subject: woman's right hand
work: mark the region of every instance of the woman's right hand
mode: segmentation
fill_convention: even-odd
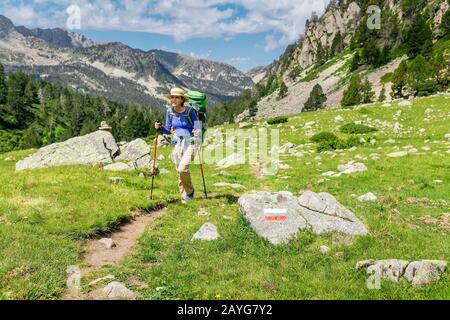
[[[162,127],[162,125],[160,121],[155,122],[155,126],[154,124],[156,130],[160,130]]]

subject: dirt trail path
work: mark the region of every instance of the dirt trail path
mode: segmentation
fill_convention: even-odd
[[[149,213],[141,214],[135,216],[129,221],[121,226],[118,230],[113,232],[108,236],[114,241],[115,246],[109,249],[102,243],[100,243],[98,238],[90,240],[85,247],[84,261],[88,267],[81,268],[81,277],[87,274],[98,270],[107,265],[117,265],[128,255],[132,252],[137,243],[137,239],[144,233],[146,227],[154,223],[156,219],[160,217],[166,213],[166,207]],[[106,298],[101,289],[94,290],[86,294],[77,289],[67,289],[60,299],[67,300],[102,299]]]

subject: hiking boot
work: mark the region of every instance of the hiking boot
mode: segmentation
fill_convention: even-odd
[[[186,196],[182,201],[183,204],[184,202],[184,204],[194,199],[194,192],[190,193],[192,194]]]

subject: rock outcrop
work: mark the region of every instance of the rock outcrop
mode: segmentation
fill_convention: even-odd
[[[40,149],[35,153],[21,161],[17,162],[16,167],[16,171],[21,171],[27,169],[33,169],[69,165],[82,165],[103,163],[106,164],[112,163],[114,157],[119,150],[115,140],[111,133],[104,131],[97,131],[84,136],[72,138],[64,142],[55,143]]]
[[[137,139],[128,143],[121,143],[120,148],[111,133],[102,129],[93,133],[80,137],[76,137],[60,143],[56,143],[42,148],[30,156],[16,164],[16,171],[21,171],[27,169],[34,169],[58,166],[73,165],[103,164],[103,170],[114,171],[132,171],[136,169],[143,169],[152,167],[152,161],[150,153],[150,146],[142,139]]]
[[[294,238],[301,230],[308,230],[318,234],[330,232],[338,232],[353,235],[365,235],[369,232],[362,222],[350,211],[341,205],[332,195],[323,192],[318,194],[310,191],[304,192],[300,197],[296,197],[290,192],[283,191],[279,192],[254,192],[246,194],[240,197],[238,202],[240,211],[249,222],[252,227],[260,236],[274,244],[278,244],[287,243]]]
[[[367,269],[367,273],[370,275],[378,275],[382,279],[393,282],[398,282],[399,280],[404,278],[414,286],[424,286],[440,280],[442,276],[447,269],[447,261],[431,260],[425,260],[410,262],[405,260],[391,259],[385,260],[367,260],[361,261],[356,264],[356,269]]]

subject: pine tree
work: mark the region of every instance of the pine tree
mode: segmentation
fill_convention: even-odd
[[[4,67],[0,62],[0,104],[5,104],[7,99],[7,92],[6,77],[4,71]]]
[[[323,65],[326,61],[326,52],[323,47],[322,43],[319,40],[317,45],[316,60],[316,65],[319,66]]]
[[[257,102],[258,101],[254,100],[250,103],[249,108],[249,116],[252,117],[256,116],[257,112]]]
[[[375,93],[374,92],[372,88],[372,84],[370,82],[367,77],[366,77],[362,83],[361,87],[362,97],[361,103],[369,103],[373,101]]]
[[[447,35],[447,38],[450,34],[450,10],[447,10],[442,19],[441,28],[442,31],[444,35]]]
[[[318,84],[316,84],[313,88],[307,101],[305,102],[304,107],[302,111],[313,111],[322,108],[327,99],[323,91],[322,87]]]
[[[407,84],[417,97],[418,96],[427,95],[436,90],[430,82],[429,83],[429,78],[432,76],[430,63],[421,55],[419,55],[413,60],[412,60],[408,68]]]
[[[378,100],[380,102],[382,102],[386,100],[386,93],[385,86],[383,83]]]
[[[440,53],[435,54],[431,60],[431,71],[433,78],[434,76],[435,81],[439,88],[439,90],[442,90],[448,83],[448,78],[447,74],[448,62],[445,58],[443,52],[438,52]]]
[[[361,61],[361,57],[358,51],[354,54],[354,55],[352,59],[350,67],[350,71],[354,71],[358,69],[360,65]]]
[[[342,32],[338,31],[335,36],[332,43],[330,51],[331,55],[333,56],[337,54],[342,52],[344,48],[343,38],[341,33]]]
[[[403,96],[403,90],[406,85],[408,69],[408,66],[406,61],[402,61],[399,66],[395,71],[392,78],[392,90],[391,94],[392,98],[402,98]]]
[[[358,75],[354,75],[351,79],[348,88],[344,91],[343,98],[341,102],[342,107],[346,107],[356,105],[361,103],[362,99],[363,98],[361,89],[362,85],[362,81],[360,76]]]
[[[371,40],[367,42],[364,45],[362,53],[362,58],[364,62],[368,65],[375,67],[375,68],[380,66],[382,64],[382,60],[381,53],[380,49],[378,48],[376,40]]]
[[[280,87],[279,93],[278,95],[278,99],[281,99],[287,96],[288,90],[288,89],[284,81],[282,81]]]
[[[432,40],[432,32],[427,22],[425,17],[419,13],[415,17],[410,28],[407,33],[406,38],[406,43],[408,47],[408,57],[413,58],[420,54],[425,45],[430,42],[427,40]]]

